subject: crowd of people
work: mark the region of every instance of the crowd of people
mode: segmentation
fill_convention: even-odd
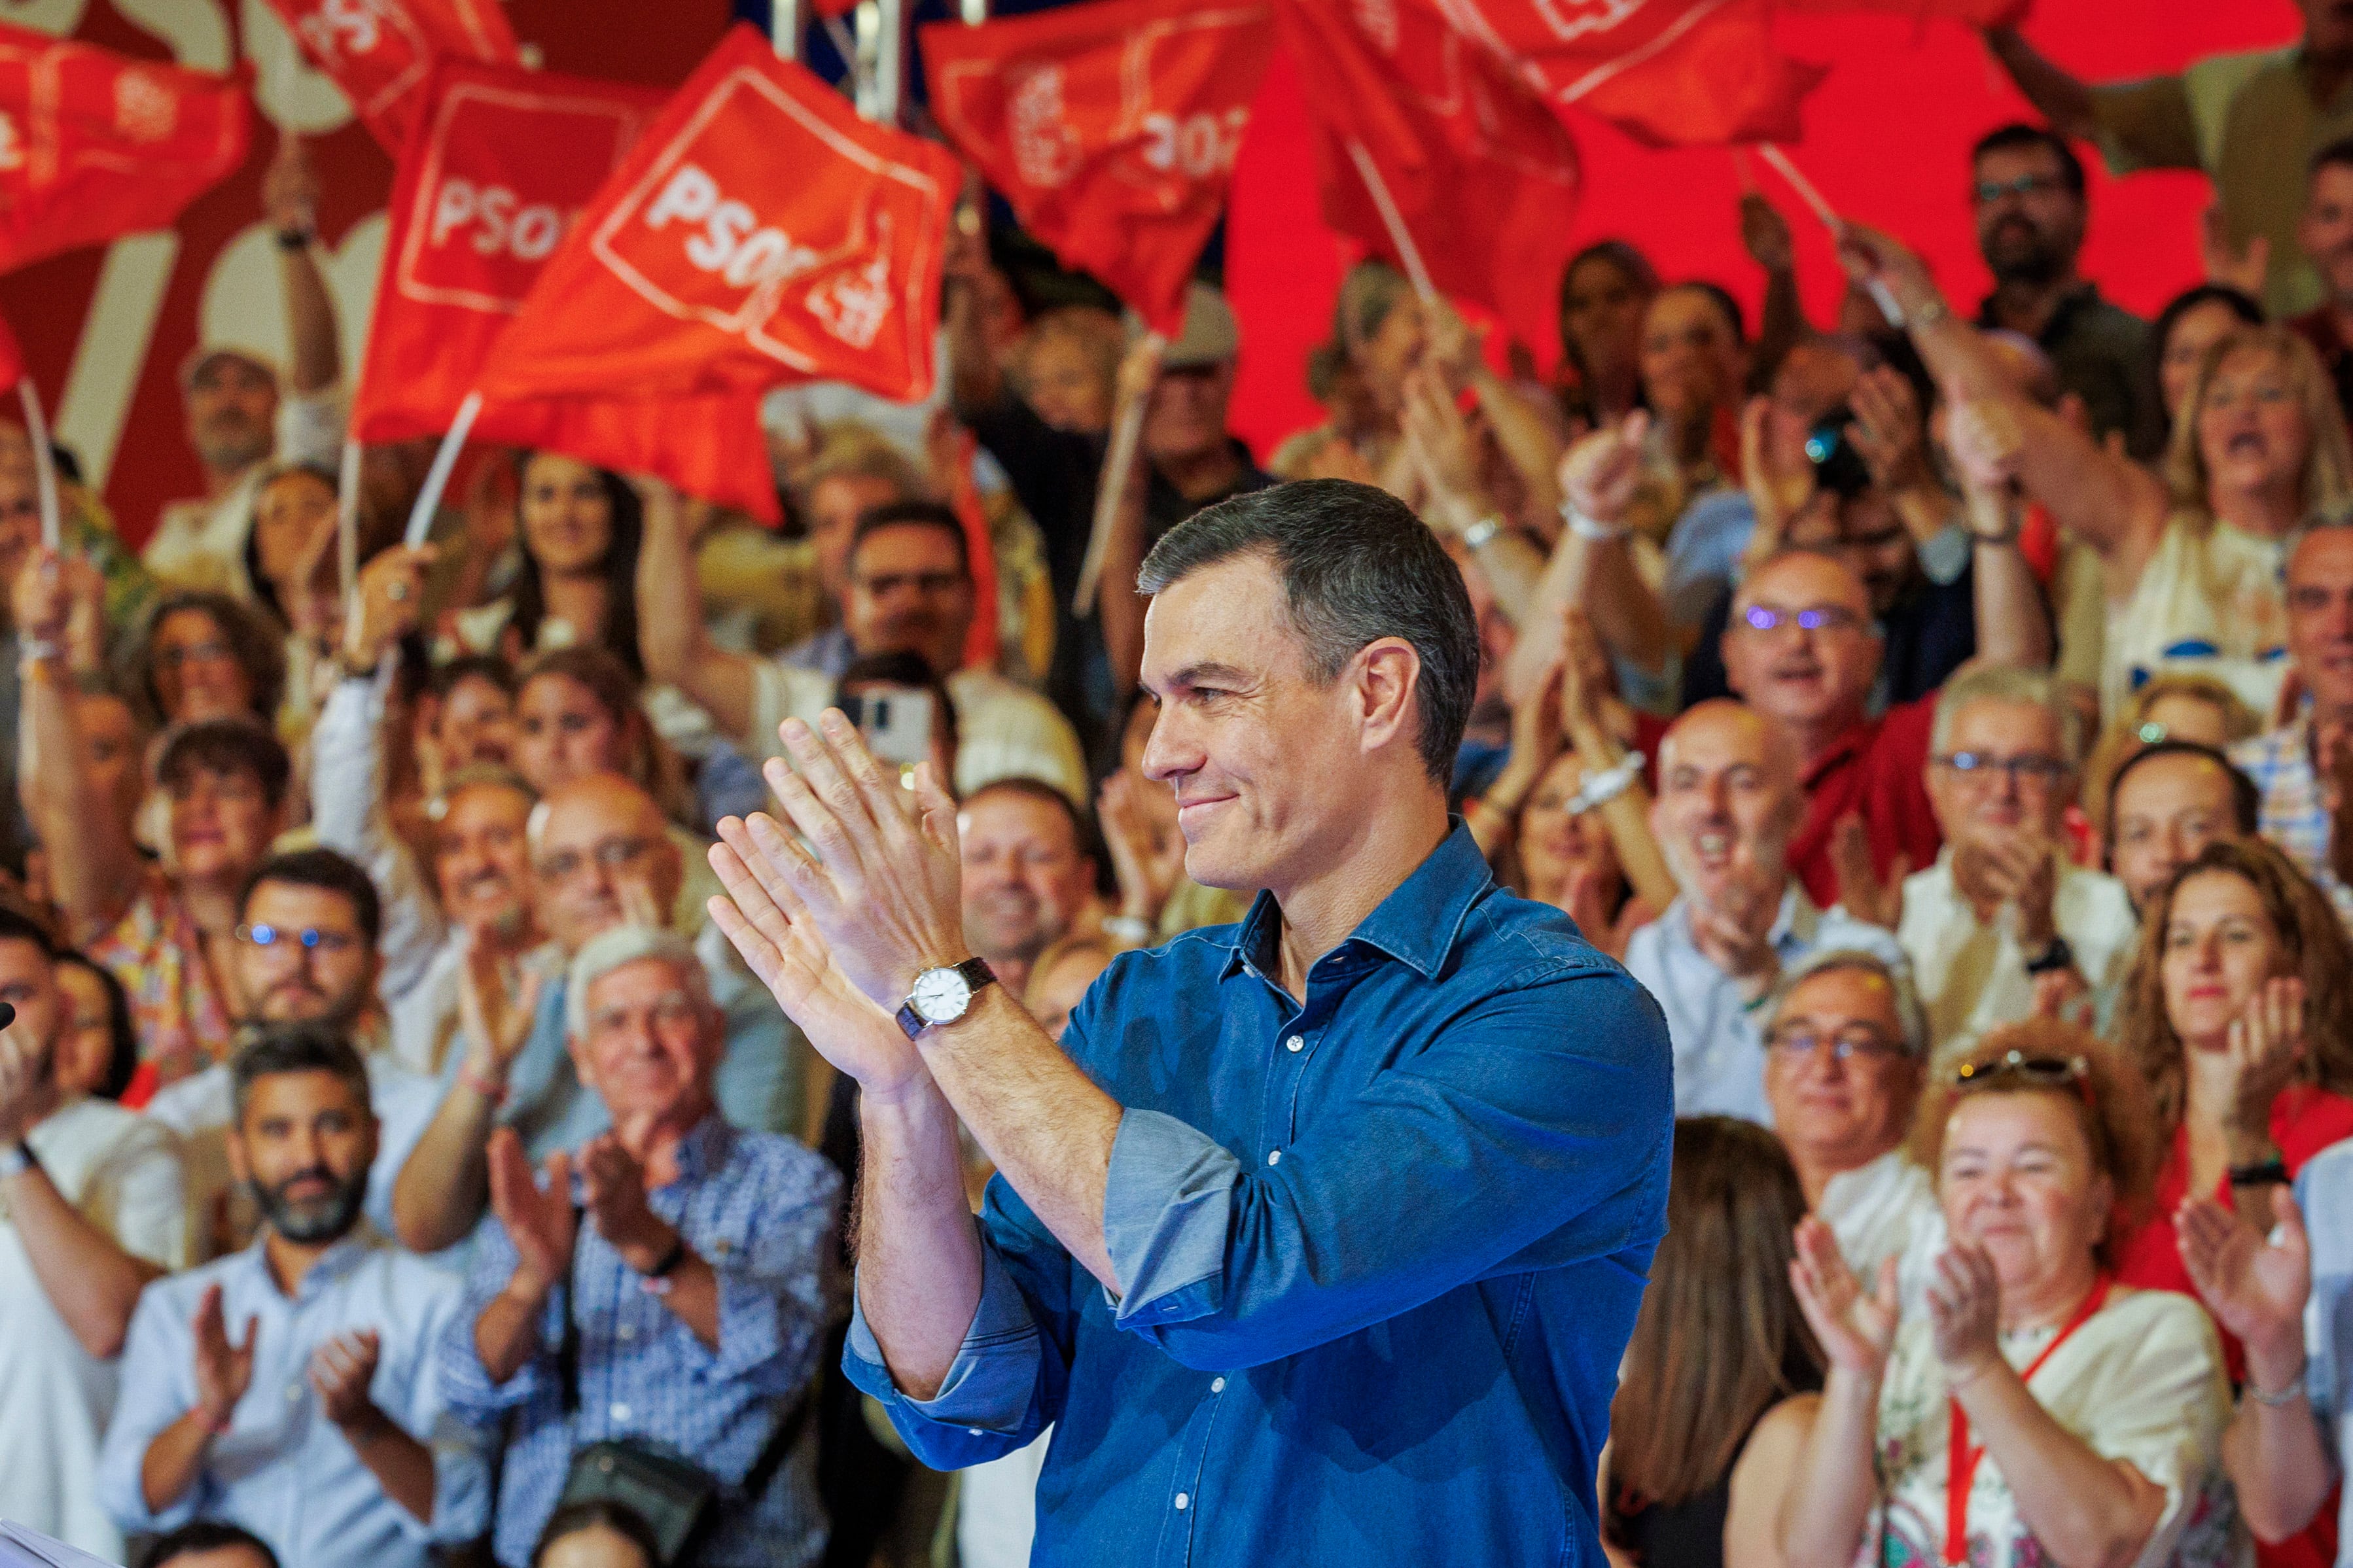
[[[569,1568],[1028,1562],[1051,1445],[1134,1454],[1116,1394],[1034,1405],[1013,1356],[1087,1281],[974,1271],[975,1337],[912,1383],[870,1325],[849,1198],[873,1135],[858,1079],[811,1046],[747,951],[740,879],[820,716],[839,709],[875,758],[952,789],[963,941],[1047,1035],[1063,1038],[1120,955],[1210,931],[1202,985],[1247,963],[1256,888],[1187,853],[1184,761],[1146,667],[1146,594],[1242,544],[1157,548],[1197,513],[1295,480],[1377,489],[1426,524],[1476,617],[1477,670],[1421,668],[1424,757],[1461,823],[1432,865],[1557,911],[1655,1000],[1672,1054],[1672,1176],[1598,1466],[1598,1531],[1620,1563],[2315,1564],[2341,1560],[2335,1508],[2353,1399],[2353,139],[2294,167],[2244,122],[2330,99],[2263,73],[2091,90],[2000,32],[1991,43],[2051,122],[1988,133],[1963,171],[1993,292],[1956,301],[1899,237],[1848,226],[1837,320],[1801,314],[1786,219],[1754,194],[1736,215],[1767,300],[1754,323],[1725,288],[1615,239],[1583,249],[1560,279],[1560,370],[1545,378],[1379,260],[1350,270],[1308,383],[1327,417],[1258,460],[1227,426],[1240,328],[1208,281],[1165,345],[1006,227],[950,237],[941,394],[913,409],[832,387],[770,402],[781,530],[548,451],[482,452],[421,545],[398,544],[430,444],[365,452],[352,581],[337,569],[343,378],[300,144],[269,171],[290,359],[206,344],[181,376],[206,493],[121,530],[61,448],[62,548],[44,547],[31,444],[0,426],[0,575],[18,658],[2,668],[0,1031],[0,1514],[113,1561],[253,1568],[482,1562]],[[2207,161],[2255,246],[2208,236],[2209,272],[2145,321],[2077,269],[2094,214],[2073,136],[2096,136],[2115,165]],[[1124,1388],[1179,1364],[1218,1394],[1273,1352],[1249,1338],[1254,1276],[1227,1279],[1239,1343],[1160,1310],[1127,1272]],[[1357,928],[1378,963],[1433,970],[1470,905],[1426,887]],[[1301,1095],[1348,1017],[1391,1025],[1376,991],[1282,1019],[1262,1098]],[[969,1208],[1041,1230],[967,1129],[955,1151]],[[1356,1155],[1479,1162],[1532,1132],[1500,1121]],[[1258,696],[1209,650],[1182,676],[1187,708],[1246,710]],[[2309,70],[2344,72],[2353,22],[2315,6]],[[1460,749],[1431,748],[1428,689],[1455,680],[1468,718]],[[1172,1058],[1150,1070],[1208,1126],[1221,1089]],[[2207,158],[2192,109],[2219,91],[2253,104]],[[1195,1217],[1137,1266],[1179,1292]],[[1116,479],[1092,601],[1076,605],[1105,479]],[[1107,476],[1107,434],[1141,405],[1139,460]],[[1463,1458],[1539,1479],[1543,1454],[1479,1454]],[[1596,1020],[1565,1011],[1526,1026],[1572,1037]],[[1343,811],[1359,778],[1315,781]]]

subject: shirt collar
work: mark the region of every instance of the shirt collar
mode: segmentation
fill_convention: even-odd
[[[681,1140],[677,1152],[678,1182],[701,1183],[723,1165],[732,1149],[734,1133],[714,1108]]]
[[[1342,946],[1359,942],[1403,962],[1426,978],[1437,978],[1455,944],[1470,909],[1493,883],[1492,875],[1483,856],[1460,817],[1454,817],[1450,833],[1432,852],[1353,930]],[[1221,979],[1248,965],[1271,975],[1279,970],[1274,949],[1281,910],[1271,893],[1261,890],[1239,930]]]
[[[363,1216],[350,1232],[322,1254],[298,1285],[294,1297],[295,1300],[315,1297],[352,1272],[369,1255],[387,1243]],[[272,1294],[277,1294],[277,1283],[267,1257],[268,1225],[263,1226],[241,1256]]]

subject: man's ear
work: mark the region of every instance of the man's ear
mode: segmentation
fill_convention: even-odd
[[[1420,663],[1417,650],[1404,638],[1390,637],[1375,639],[1356,654],[1349,671],[1360,729],[1360,747],[1368,752],[1402,741],[1408,746],[1417,745],[1419,717],[1419,691]]]

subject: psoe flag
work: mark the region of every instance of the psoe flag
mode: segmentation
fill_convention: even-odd
[[[439,435],[448,427],[548,260],[659,112],[665,95],[654,89],[443,58],[419,93],[419,124],[396,165],[385,261],[353,412],[353,433],[364,442]],[[480,438],[561,452],[623,472],[654,472],[685,491],[774,518],[777,506],[754,397],[741,394],[677,404],[571,398],[491,404],[483,408],[473,430]]]
[[[1224,205],[1237,152],[1272,46],[1273,18],[1269,0],[1106,0],[970,26],[953,21],[926,26],[921,38],[934,114],[952,142],[1008,200],[1023,226],[1052,249],[1064,265],[1092,274],[1171,340],[1182,330],[1186,284]]]
[[[960,187],[960,165],[940,146],[860,120],[834,90],[797,64],[782,59],[758,30],[738,24],[676,94],[543,270],[495,353],[482,390],[492,400],[589,394],[649,396],[760,389],[802,380],[841,380],[894,400],[916,401],[930,394],[944,229]]]
[[[491,64],[518,64],[517,44],[498,0],[269,0],[312,65],[338,83],[374,138],[397,159],[424,102],[424,89],[436,59],[443,57]]]
[[[38,259],[132,232],[169,227],[185,206],[244,162],[248,136],[247,101],[242,76],[227,78],[125,58],[95,47],[64,42],[28,29],[0,24],[0,274]]]

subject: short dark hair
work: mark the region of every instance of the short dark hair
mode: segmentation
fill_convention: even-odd
[[[1060,789],[1045,780],[1027,775],[1012,775],[991,780],[971,792],[962,804],[968,805],[989,795],[1008,795],[1053,806],[1071,826],[1074,847],[1080,855],[1100,864],[1103,857],[1098,852],[1098,841],[1089,815]]]
[[[640,1553],[648,1568],[655,1568],[663,1561],[659,1542],[651,1528],[638,1512],[623,1502],[599,1498],[566,1504],[557,1509],[545,1524],[529,1559],[530,1568],[540,1568],[554,1543],[564,1537],[595,1528],[607,1528],[628,1540]]]
[[[248,1025],[239,1031],[239,1042],[230,1066],[236,1123],[241,1126],[253,1087],[264,1077],[320,1071],[333,1076],[352,1089],[363,1109],[372,1111],[372,1093],[364,1063],[345,1033],[321,1022]]]
[[[368,873],[350,858],[330,848],[313,847],[275,855],[265,859],[248,875],[238,893],[237,909],[241,918],[256,889],[266,882],[310,888],[342,895],[351,903],[356,923],[373,949],[380,940],[382,918],[380,895]]]
[[[268,1543],[244,1528],[222,1520],[197,1520],[153,1539],[138,1560],[137,1568],[160,1568],[180,1557],[215,1551],[242,1547],[254,1551],[269,1568],[280,1568],[280,1560]]]
[[[1974,144],[1971,151],[1972,166],[1992,152],[2035,147],[2048,150],[2060,165],[2062,179],[2071,195],[2080,199],[2085,195],[2086,183],[2084,165],[2065,139],[2050,129],[2023,122],[2010,122],[1988,132]]]
[[[104,1079],[93,1092],[100,1099],[119,1101],[135,1079],[139,1065],[139,1037],[127,990],[118,977],[103,964],[79,951],[67,950],[55,954],[58,968],[70,967],[95,976],[106,999],[111,1043],[109,1068]]]
[[[1729,290],[1719,283],[1705,279],[1695,279],[1677,281],[1665,287],[1658,293],[1694,292],[1709,299],[1725,317],[1736,342],[1746,345],[1748,340],[1745,314],[1738,301]]]
[[[2353,136],[2344,136],[2330,141],[2314,152],[2307,161],[2306,172],[2308,180],[2326,167],[2339,166],[2353,168]]]
[[[1396,637],[1411,644],[1418,655],[1419,751],[1431,778],[1447,782],[1470,715],[1480,664],[1480,641],[1469,596],[1459,569],[1430,530],[1400,500],[1376,487],[1343,479],[1308,479],[1230,498],[1178,523],[1152,548],[1138,576],[1138,592],[1154,595],[1195,572],[1249,552],[1270,555],[1281,576],[1292,625],[1306,647],[1311,678],[1328,685],[1357,652],[1377,638]]]
[[[54,961],[59,952],[52,933],[37,921],[21,910],[0,902],[0,942],[16,941],[29,943],[38,949],[45,958]]]
[[[435,696],[445,699],[467,679],[480,679],[491,683],[511,699],[516,694],[519,684],[514,668],[501,656],[488,653],[467,653],[433,668],[427,687]]]
[[[2257,834],[2263,793],[2251,776],[2236,766],[2223,752],[2200,742],[2169,738],[2150,743],[2124,761],[2110,777],[2105,804],[2108,844],[2113,845],[2116,830],[2116,804],[2125,779],[2137,767],[2164,756],[2192,756],[2211,762],[2222,770],[2230,783],[2235,832],[2244,838]]]
[[[951,508],[934,500],[905,500],[881,503],[861,511],[855,523],[848,555],[854,557],[862,542],[873,532],[891,527],[916,526],[936,529],[953,539],[960,568],[969,577],[971,570],[968,542],[961,521]]]
[[[156,781],[168,789],[183,781],[196,768],[221,773],[248,773],[256,777],[272,810],[283,804],[290,781],[291,766],[286,749],[271,731],[257,720],[242,717],[224,717],[180,726],[166,738],[156,763]]]

